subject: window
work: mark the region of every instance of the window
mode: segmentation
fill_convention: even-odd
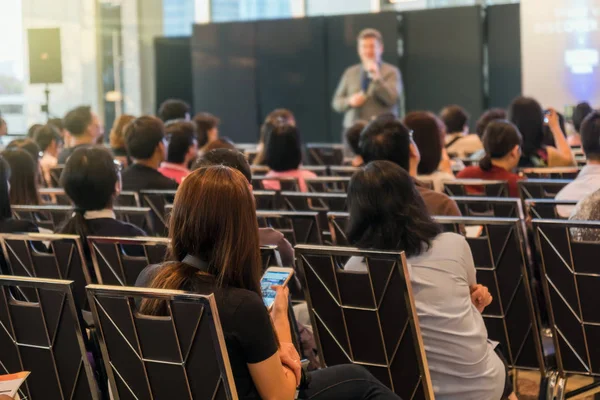
[[[238,21],[264,19],[290,18],[294,16],[293,11],[295,0],[212,0],[211,6],[212,22]]]

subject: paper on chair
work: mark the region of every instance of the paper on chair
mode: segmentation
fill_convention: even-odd
[[[0,395],[6,395],[10,397],[14,397],[17,393],[19,389],[22,384],[26,379],[30,373],[29,371],[24,371],[19,373],[4,375],[0,375]]]

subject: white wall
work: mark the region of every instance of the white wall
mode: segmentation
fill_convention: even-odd
[[[306,0],[307,16],[332,15],[342,14],[365,13],[371,12],[372,0]]]

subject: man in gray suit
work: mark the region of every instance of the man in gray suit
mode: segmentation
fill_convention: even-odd
[[[335,111],[345,113],[343,127],[348,128],[358,120],[370,120],[374,117],[386,113],[391,113],[397,116],[399,97],[402,91],[402,84],[400,70],[395,66],[381,61],[383,50],[383,39],[381,33],[374,29],[365,29],[358,35],[358,52],[362,63],[350,67],[345,71],[338,86],[331,105]]]

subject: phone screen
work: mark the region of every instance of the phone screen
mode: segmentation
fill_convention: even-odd
[[[267,271],[261,280],[261,287],[263,299],[265,304],[267,308],[271,307],[275,299],[276,293],[271,287],[275,285],[283,285],[286,281],[290,274],[290,272],[274,271]]]

